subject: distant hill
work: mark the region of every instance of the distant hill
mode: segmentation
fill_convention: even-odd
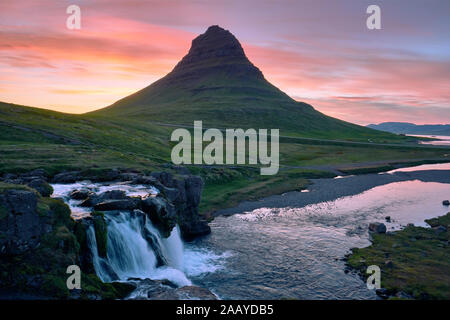
[[[266,80],[262,72],[248,60],[240,43],[230,32],[217,26],[210,26],[206,32],[193,40],[189,52],[174,68],[169,74],[145,88],[116,102],[111,106],[89,113],[95,116],[121,117],[145,119],[158,122],[176,124],[192,125],[194,120],[202,120],[205,127],[230,128],[280,128],[281,134],[308,137],[359,140],[394,140],[399,137],[388,135],[324,115],[308,104],[294,100]]]
[[[450,136],[450,124],[440,125],[417,125],[412,123],[400,122],[385,122],[378,124],[369,124],[367,127],[378,130],[399,134],[424,135],[437,135]]]

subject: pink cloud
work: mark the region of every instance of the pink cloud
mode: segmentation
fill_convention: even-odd
[[[83,112],[108,105],[128,94],[146,86],[169,72],[188,50],[192,39],[209,25],[218,23],[227,27],[239,37],[250,60],[263,71],[267,79],[292,96],[313,104],[319,110],[342,119],[364,124],[372,119],[389,120],[413,119],[417,122],[442,122],[442,118],[450,119],[450,65],[448,56],[430,55],[412,49],[426,49],[425,39],[434,37],[429,23],[420,29],[407,21],[386,16],[386,27],[390,33],[372,34],[373,43],[364,39],[369,35],[364,32],[355,32],[363,20],[358,11],[365,6],[360,2],[355,11],[350,10],[350,2],[319,4],[315,1],[291,2],[287,5],[275,5],[270,1],[185,2],[181,1],[79,1],[82,11],[82,30],[70,31],[65,28],[65,9],[72,1],[34,0],[0,1],[0,67],[2,71],[0,99],[30,105],[74,112]],[[383,42],[394,35],[399,43],[406,40],[415,42],[414,48],[406,42],[390,47]],[[422,11],[407,14],[419,18],[425,8],[420,7]],[[435,17],[433,22],[440,31]],[[395,3],[391,12],[398,9]]]

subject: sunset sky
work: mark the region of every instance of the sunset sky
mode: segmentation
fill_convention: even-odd
[[[82,113],[110,105],[117,100],[146,86],[168,73],[187,52],[193,38],[215,23],[229,30],[240,40],[249,59],[260,68],[268,80],[295,99],[309,103],[322,112],[338,118],[360,124],[377,123],[385,121],[404,121],[418,123],[450,123],[450,1],[427,0],[299,0],[295,1],[247,0],[158,1],[144,0],[0,0],[0,101],[9,102],[73,113]],[[366,25],[366,8],[371,4],[380,5],[382,15],[382,30],[367,30]],[[71,3],[81,7],[82,23],[81,30],[67,30],[66,25],[66,9]]]

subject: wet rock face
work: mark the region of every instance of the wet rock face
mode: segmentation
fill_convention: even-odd
[[[142,210],[147,213],[152,222],[156,225],[164,236],[167,237],[169,236],[171,231],[175,226],[177,222],[177,216],[175,207],[165,199],[161,197],[157,197],[153,198],[148,198],[142,201],[141,204]]]
[[[87,198],[81,204],[81,206],[86,207],[93,207],[103,202],[105,202],[113,200],[125,200],[130,198],[128,197],[127,197],[125,192],[120,190],[114,190],[110,191],[107,191],[103,193],[97,195],[97,194],[91,192]],[[113,210],[115,209],[110,209]]]
[[[209,234],[211,231],[206,221],[205,221],[199,216],[198,207],[200,203],[204,183],[201,177],[195,176],[180,175],[175,177],[166,172],[162,173],[155,172],[151,174],[160,181],[163,186],[161,190],[164,196],[175,208],[176,219],[180,227],[183,238],[188,241],[198,236]],[[169,219],[173,219],[171,215]]]
[[[21,254],[35,247],[39,244],[40,238],[42,234],[51,231],[51,226],[46,223],[39,215],[37,211],[37,205],[38,195],[32,191],[20,190],[7,190],[0,194],[0,206],[4,213],[0,220],[0,254],[11,255]]]
[[[186,286],[178,288],[166,280],[156,280],[144,279],[140,284],[147,292],[147,298],[151,300],[217,300],[217,297],[208,289],[196,286]]]
[[[139,207],[139,205],[140,199],[134,198],[125,198],[127,199],[109,200],[97,204],[94,206],[94,210],[99,211],[125,210],[130,211],[135,209]]]

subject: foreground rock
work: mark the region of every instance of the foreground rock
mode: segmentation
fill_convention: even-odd
[[[118,190],[114,190],[110,191],[107,191],[103,193],[99,194],[94,194],[96,193],[91,192],[88,196],[81,204],[81,206],[86,207],[93,207],[100,203],[105,202],[111,200],[123,200],[128,198],[125,193],[124,191]]]
[[[180,175],[174,176],[166,172],[156,172],[150,175],[159,181],[163,187],[161,191],[164,196],[174,205],[177,218],[184,240],[190,240],[196,237],[209,234],[211,230],[206,221],[199,216],[198,209],[204,184],[202,178],[197,176],[192,176]]]
[[[385,224],[377,222],[373,223],[370,223],[369,226],[369,231],[376,233],[386,233],[387,229]]]
[[[174,284],[164,280],[155,280],[145,279],[140,282],[139,286],[144,293],[146,293],[146,298],[152,300],[217,300],[218,298],[209,290],[205,288],[200,287],[191,285],[177,288]]]
[[[38,209],[38,194],[34,191],[30,189],[16,190],[18,189],[4,189],[0,195],[0,235],[0,253],[6,255],[15,255],[24,253],[31,249],[36,248],[39,243],[43,235],[52,231],[51,218],[44,216],[40,218],[38,210],[41,210],[45,204],[39,203],[40,207]]]
[[[136,198],[125,198],[127,199],[115,200],[110,200],[99,203],[94,206],[95,211],[103,211],[124,210],[128,210],[130,211],[135,209],[139,207],[140,205],[140,199]]]

